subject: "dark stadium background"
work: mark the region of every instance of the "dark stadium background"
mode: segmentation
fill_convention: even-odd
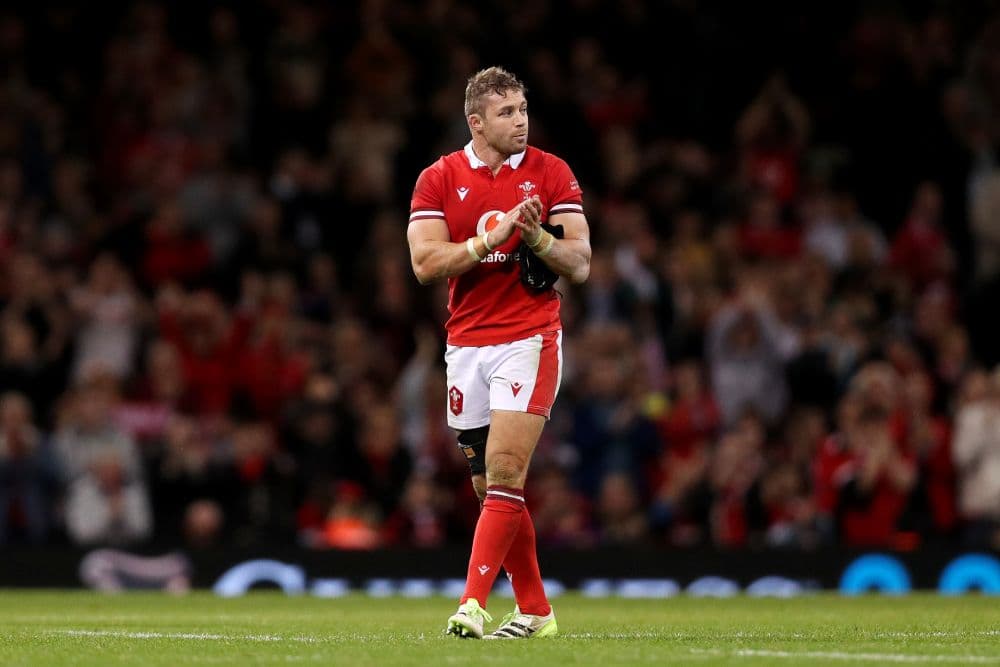
[[[65,563],[102,545],[150,555],[178,549],[200,563],[236,562],[228,554],[299,554],[311,563],[353,550],[439,550],[459,565],[477,515],[465,464],[444,422],[443,288],[420,288],[410,271],[404,231],[412,185],[423,166],[468,141],[461,103],[466,77],[483,66],[506,65],[528,84],[533,144],[565,157],[582,184],[595,247],[591,280],[579,289],[563,286],[567,360],[563,388],[535,458],[527,494],[545,552],[662,554],[664,567],[704,554],[782,553],[790,564],[802,550],[839,572],[841,554],[886,549],[929,572],[963,549],[1000,550],[1000,178],[1000,15],[995,2],[476,2],[386,0],[355,3],[12,3],[0,10],[0,556],[11,584],[49,557],[55,581],[66,581]],[[379,552],[377,563],[406,562]]]

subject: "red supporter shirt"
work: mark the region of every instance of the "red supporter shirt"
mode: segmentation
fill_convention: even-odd
[[[816,503],[820,510],[832,515],[839,515],[841,536],[849,546],[895,546],[898,529],[897,522],[905,510],[909,497],[909,492],[901,492],[883,475],[869,492],[866,507],[840,507],[842,488],[855,477],[862,465],[861,455],[849,448],[842,437],[836,434],[827,438],[821,447],[814,465]],[[901,449],[904,458],[912,462],[912,455]]]
[[[410,220],[443,219],[447,224],[452,242],[463,242],[493,228],[497,223],[496,216],[513,208],[522,200],[538,194],[542,204],[542,222],[559,213],[583,213],[581,189],[568,165],[558,157],[532,147],[509,158],[494,177],[489,167],[474,154],[471,142],[465,148],[442,157],[420,174],[413,193]],[[449,344],[460,346],[483,346],[510,342],[561,328],[559,313],[560,300],[555,291],[535,292],[520,283],[519,268],[513,256],[521,240],[516,229],[510,239],[488,254],[477,267],[461,275],[449,279],[449,319],[446,325]]]
[[[769,228],[757,227],[745,222],[739,229],[739,237],[740,249],[743,254],[757,258],[770,259],[793,259],[801,254],[801,231],[798,227],[784,226]]]
[[[783,204],[788,204],[794,200],[799,188],[798,156],[797,151],[791,148],[778,148],[769,149],[762,148],[750,150],[746,158],[748,170],[753,183],[768,190]]]
[[[947,238],[939,227],[916,216],[911,216],[893,239],[889,254],[889,266],[903,271],[909,279],[918,286],[925,286],[937,279],[947,277],[947,268],[942,255],[946,252],[948,244]]]

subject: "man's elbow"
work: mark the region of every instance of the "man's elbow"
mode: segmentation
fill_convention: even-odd
[[[434,282],[437,277],[432,270],[423,263],[413,263],[413,271],[420,285],[426,286]]]
[[[567,276],[568,279],[571,284],[578,285],[585,283],[589,277],[590,271],[590,263],[587,262],[576,269]]]

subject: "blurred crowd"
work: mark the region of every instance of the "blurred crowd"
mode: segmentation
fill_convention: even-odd
[[[565,157],[582,183],[594,249],[591,278],[583,286],[560,285],[566,334],[564,383],[533,463],[526,493],[542,546],[637,545],[812,548],[839,545],[910,549],[933,543],[1000,548],[1000,24],[984,3],[837,3],[707,8],[690,1],[539,0],[534,3],[366,0],[356,3],[109,3],[97,11],[60,3],[0,9],[0,543],[201,547],[298,543],[311,548],[431,547],[467,541],[479,513],[466,464],[445,421],[446,385],[442,359],[446,287],[420,288],[410,271],[405,229],[411,187],[421,168],[468,141],[462,103],[466,77],[489,64],[507,65],[528,83],[533,144]]]

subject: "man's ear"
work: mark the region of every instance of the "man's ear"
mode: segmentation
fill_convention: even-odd
[[[483,120],[479,114],[475,113],[471,114],[467,117],[468,124],[470,128],[473,132],[478,132],[482,130]]]

